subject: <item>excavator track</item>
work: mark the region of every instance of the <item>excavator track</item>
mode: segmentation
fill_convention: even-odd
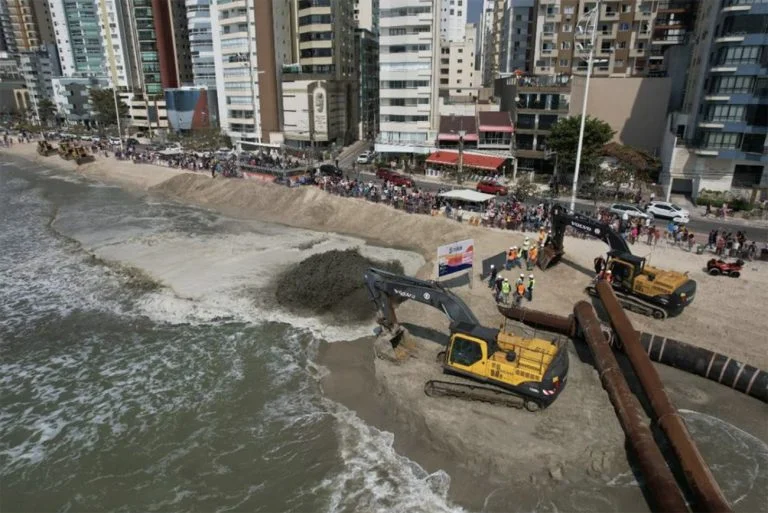
[[[655,318],[661,320],[668,318],[668,313],[662,307],[630,295],[626,294],[614,289],[615,294],[622,307],[630,311]],[[591,285],[586,288],[587,293],[591,296],[598,297],[595,285]]]
[[[453,382],[434,380],[430,380],[425,385],[424,391],[427,396],[432,397],[454,397],[464,400],[485,402],[491,404],[521,409],[524,408],[529,411],[534,412],[540,410],[540,405],[536,402],[530,399],[526,399],[511,392],[492,387],[486,386]]]

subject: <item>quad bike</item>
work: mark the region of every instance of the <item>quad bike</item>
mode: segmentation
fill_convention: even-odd
[[[735,278],[739,277],[744,264],[743,260],[739,259],[733,262],[729,262],[719,259],[712,259],[707,262],[707,272],[711,275],[715,276],[720,275],[726,275]]]

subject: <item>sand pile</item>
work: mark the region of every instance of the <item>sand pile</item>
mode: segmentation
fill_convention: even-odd
[[[370,267],[376,267],[397,273],[403,273],[403,266],[399,261],[379,262],[363,257],[357,249],[330,251],[313,255],[286,270],[277,280],[275,293],[278,304],[290,310],[317,315],[330,315],[338,319],[348,321],[363,321],[373,317],[375,310],[369,298],[362,279],[364,272]]]

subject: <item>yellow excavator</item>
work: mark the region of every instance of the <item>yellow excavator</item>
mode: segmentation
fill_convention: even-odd
[[[394,307],[406,300],[413,300],[438,309],[446,315],[450,322],[450,337],[446,350],[440,353],[438,358],[446,374],[472,380],[430,380],[425,385],[425,393],[431,397],[446,396],[479,401],[536,411],[553,403],[565,386],[569,364],[568,353],[562,343],[535,338],[525,338],[497,329],[482,326],[471,310],[460,298],[437,282],[421,280],[371,268],[364,275],[366,288],[377,309],[379,324],[388,334],[394,348],[402,338],[404,330],[398,323]]]
[[[648,265],[645,258],[633,255],[626,241],[615,231],[609,225],[579,214],[568,213],[562,205],[553,205],[551,212],[552,233],[538,259],[538,265],[543,271],[556,264],[564,254],[564,239],[566,228],[570,226],[574,230],[602,240],[610,246],[611,250],[607,253],[606,270],[610,270],[612,275],[612,286],[619,301],[625,309],[658,319],[662,319],[680,314],[694,299],[696,291],[696,282],[688,277],[687,273],[665,270]],[[593,283],[587,287],[586,291],[593,296],[597,294]]]

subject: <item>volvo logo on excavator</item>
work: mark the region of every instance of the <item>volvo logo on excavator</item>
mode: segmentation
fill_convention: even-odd
[[[406,291],[401,290],[397,288],[394,288],[394,292],[399,295],[410,299],[416,299],[416,298],[415,294],[410,293]]]
[[[600,228],[596,227],[590,227],[586,225],[578,223],[579,222],[572,221],[571,224],[575,227],[586,232],[594,232],[595,236],[600,234]]]

